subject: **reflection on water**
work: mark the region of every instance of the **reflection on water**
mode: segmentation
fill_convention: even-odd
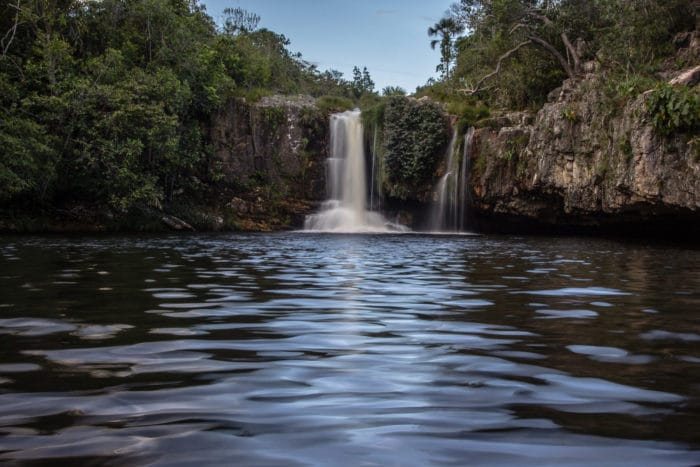
[[[630,245],[601,240],[450,236],[339,236],[295,234],[130,238],[0,238],[0,461],[172,465],[545,465],[693,465],[700,462],[700,252],[692,249]]]

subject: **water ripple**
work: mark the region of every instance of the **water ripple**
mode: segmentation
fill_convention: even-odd
[[[67,464],[313,466],[378,465],[621,465],[693,466],[700,458],[700,394],[699,311],[700,253],[694,250],[628,245],[601,240],[539,239],[508,237],[277,234],[204,236],[0,239],[0,335],[0,462]]]

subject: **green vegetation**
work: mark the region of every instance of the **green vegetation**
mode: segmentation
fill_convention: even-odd
[[[650,95],[646,103],[648,111],[652,119],[653,124],[657,131],[663,135],[667,135],[677,131],[693,131],[697,132],[700,128],[700,97],[695,93],[689,91],[687,87],[676,87],[668,85],[659,85]]]
[[[474,106],[481,105],[494,109],[530,109],[539,107],[547,100],[547,95],[567,78],[583,74],[585,62],[594,60],[610,85],[616,88],[616,95],[626,98],[653,87],[658,78],[654,76],[673,49],[672,36],[678,31],[692,30],[695,26],[696,6],[689,0],[460,0],[452,5],[446,16],[427,31],[430,37],[441,37],[440,41],[433,39],[430,44],[434,47],[439,43],[441,47],[441,80],[431,82],[419,91],[419,95],[427,95],[441,102],[460,102]],[[466,34],[456,37],[463,30]]]
[[[397,96],[387,98],[384,109],[383,156],[385,171],[385,185],[388,193],[392,196],[404,199],[411,193],[419,191],[432,181],[435,167],[449,140],[449,126],[444,112],[440,106],[430,101],[424,101]]]
[[[468,102],[458,101],[452,101],[447,104],[447,110],[449,114],[457,116],[458,132],[459,134],[463,134],[469,126],[476,126],[481,121],[489,117],[490,113],[488,108],[481,104],[472,105]]]
[[[328,113],[341,112],[353,109],[355,106],[354,102],[350,99],[346,97],[340,96],[321,96],[317,101],[318,108],[324,112]]]
[[[222,177],[209,143],[209,127],[212,115],[231,97],[254,99],[275,93],[326,96],[322,101],[329,109],[350,108],[349,98],[358,98],[355,87],[336,70],[321,72],[290,50],[287,37],[258,27],[260,17],[239,8],[226,9],[222,27],[218,27],[198,2],[183,0],[6,0],[0,3],[0,211],[68,209],[72,206],[85,206],[94,213],[126,218],[128,212],[149,209],[177,211],[177,205],[208,202]],[[270,107],[263,116],[273,125],[279,124],[284,116]],[[366,69],[360,75],[363,93],[372,91],[373,84]]]

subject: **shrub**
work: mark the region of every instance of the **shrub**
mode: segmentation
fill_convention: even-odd
[[[693,131],[700,129],[700,100],[697,94],[684,87],[676,87],[665,84],[658,86],[650,95],[646,103],[647,109],[652,120],[653,125],[660,134],[664,135],[668,135],[674,132]]]
[[[353,109],[355,106],[351,100],[347,98],[339,96],[326,95],[321,97],[317,99],[317,106],[322,112],[326,113],[330,113],[341,112]]]
[[[447,110],[449,114],[457,116],[458,120],[458,124],[460,127],[460,133],[464,133],[462,130],[474,125],[478,122],[490,116],[489,108],[480,104],[474,105],[466,102],[454,101],[447,104]]]
[[[405,199],[412,193],[431,182],[437,162],[442,155],[449,139],[449,126],[446,115],[439,105],[431,101],[410,99],[405,97],[396,96],[387,98],[385,110],[384,129],[384,158],[386,178],[390,194]]]

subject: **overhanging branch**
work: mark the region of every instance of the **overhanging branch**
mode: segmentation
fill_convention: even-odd
[[[472,95],[478,92],[483,89],[482,87],[485,82],[491,78],[499,74],[503,61],[507,59],[516,52],[523,47],[531,43],[531,39],[529,39],[520,43],[513,48],[509,50],[499,57],[495,70],[481,78],[476,84],[474,88],[468,89],[467,88],[459,90],[459,91],[468,95]]]
[[[554,56],[559,62],[562,67],[570,78],[575,76],[575,71],[571,67],[567,60],[556,48],[546,41],[538,37],[533,35],[529,35],[528,38],[530,41],[542,47]]]

